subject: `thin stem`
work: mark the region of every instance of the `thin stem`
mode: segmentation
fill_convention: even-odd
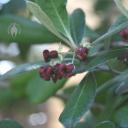
[[[74,52],[72,60],[72,64],[74,64],[75,57],[75,53]]]
[[[128,19],[128,10],[124,8],[126,7],[123,6],[123,2],[122,4],[121,0],[114,0],[114,1],[116,5],[123,15],[127,17]]]

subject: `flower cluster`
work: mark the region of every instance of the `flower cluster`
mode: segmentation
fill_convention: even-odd
[[[76,56],[76,58],[77,58],[81,61],[82,61],[86,60],[88,52],[88,49],[86,47],[82,47],[82,46],[78,48],[77,48],[75,52]]]
[[[124,41],[128,41],[128,27],[124,29],[119,33],[121,37],[122,37]]]
[[[49,59],[53,59],[58,57],[58,52],[54,50],[50,51],[48,50],[44,50],[43,53],[44,60],[47,62],[51,60]]]
[[[39,69],[39,73],[41,78],[47,81],[52,80],[54,81],[52,82],[56,82],[56,81],[61,79],[64,78],[68,78],[74,75],[73,71],[75,67],[74,66],[73,64],[67,64],[61,63],[63,64],[57,64],[53,66],[47,65],[48,66],[43,66]],[[54,50],[49,52],[49,50],[44,50],[43,53],[44,60],[47,62],[51,60],[49,59],[56,58],[58,57],[58,52]]]
[[[74,73],[72,72],[74,69],[74,65],[72,64],[56,64],[56,65],[52,67],[53,66],[48,65],[48,66],[41,67],[39,70],[39,73],[41,77],[42,78],[47,81],[51,80],[52,79],[54,83],[55,81],[56,83],[56,81],[61,79],[64,78],[68,78],[74,75]]]

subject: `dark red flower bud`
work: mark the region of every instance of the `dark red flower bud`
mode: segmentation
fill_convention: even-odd
[[[74,65],[73,64],[70,64],[66,65],[66,68],[67,72],[72,72],[74,69]]]
[[[66,70],[66,64],[60,64],[59,66],[59,70],[62,71]]]
[[[86,47],[81,47],[75,50],[77,51],[74,53],[76,53],[76,57],[80,60],[83,61],[87,58],[88,50]]]
[[[75,75],[74,73],[68,73],[68,75],[67,73],[65,77],[68,78],[69,78]]]
[[[45,80],[49,81],[53,73],[53,68],[51,66],[47,66],[45,67],[41,67],[39,70],[40,77]]]
[[[50,54],[49,50],[44,50],[43,52],[43,56],[45,61],[48,62],[50,58]]]
[[[57,64],[53,67],[49,65],[48,66],[42,67],[39,69],[39,73],[42,79],[47,80],[45,81],[50,81],[48,80],[52,79],[54,83],[55,82],[58,80],[62,79],[64,77],[68,78],[74,75],[72,72],[74,68],[74,65],[72,64]]]
[[[44,75],[46,71],[46,67],[40,67],[39,72],[40,76],[43,77],[43,73]]]
[[[124,29],[119,33],[120,35],[120,37],[121,35],[124,41],[128,41],[128,27]]]
[[[57,58],[58,56],[58,52],[54,50],[50,52],[50,57],[53,58]]]
[[[53,68],[50,66],[48,66],[45,73],[48,75],[52,75],[54,72],[53,73]]]

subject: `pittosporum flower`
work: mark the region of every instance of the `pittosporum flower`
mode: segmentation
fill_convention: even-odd
[[[76,58],[77,58],[82,61],[86,60],[88,52],[88,49],[85,47],[80,47],[76,49],[75,54],[76,54]]]

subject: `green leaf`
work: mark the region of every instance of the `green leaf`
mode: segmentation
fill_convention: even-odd
[[[128,18],[128,10],[124,7],[124,3],[122,1],[118,0],[114,0],[115,3],[119,11],[127,18]]]
[[[102,47],[103,44],[102,41],[114,35],[115,34],[117,34],[119,32],[123,29],[127,27],[128,25],[128,21],[126,21],[122,23],[115,28],[115,27],[112,29],[108,31],[108,32],[101,36],[99,38],[92,42],[92,48],[98,47],[100,44]],[[101,44],[102,44],[102,45],[101,45]]]
[[[115,120],[118,125],[122,128],[127,128],[128,126],[128,106],[124,106],[123,108],[119,109],[116,113],[114,117],[115,117]]]
[[[118,82],[125,81],[128,77],[128,70],[125,70],[125,71],[118,75],[109,80],[103,84],[97,89],[97,93],[98,93],[108,88],[113,84],[116,84]]]
[[[34,76],[35,76],[36,71],[30,71],[32,72],[28,72],[21,74],[19,74],[14,77],[10,80],[10,89],[12,92],[15,98],[17,98],[17,100],[22,98],[26,98],[26,88],[28,83],[33,77]]]
[[[100,123],[95,127],[98,128],[116,128],[114,123],[110,121],[104,121]]]
[[[110,31],[114,29],[123,23],[126,22],[127,18],[124,16],[119,16],[115,22],[110,26],[109,31]]]
[[[85,77],[81,82],[79,86],[77,86],[77,87],[73,93],[70,99],[65,108],[60,117],[60,121],[63,123],[66,128],[71,128],[75,126],[80,120],[83,115],[89,110],[93,103],[95,98],[96,92],[96,85],[94,77],[92,73],[88,74],[87,73],[87,77],[86,75]]]
[[[17,66],[6,73],[0,76],[0,80],[5,79],[9,77],[15,76],[15,75],[30,71],[35,70],[42,66],[44,63],[41,61],[34,63],[28,63]]]
[[[67,0],[46,0],[48,1],[44,0],[39,1],[41,0],[35,0],[39,5],[44,12],[45,12],[52,22],[58,31],[66,36],[67,36],[67,33],[69,33],[69,29],[68,31],[69,27],[68,16],[66,9],[66,4]]]
[[[75,43],[78,44],[80,44],[84,35],[84,32],[85,28],[84,30],[85,22],[85,16],[84,12],[80,9],[76,9],[70,16],[70,28],[71,34]]]
[[[96,67],[106,63],[108,61],[112,59],[116,58],[122,54],[122,53],[127,51],[128,49],[127,47],[122,47],[124,48],[118,48],[107,51],[99,52],[96,56],[92,57],[88,57],[86,61],[86,63],[82,63],[82,61],[80,65],[77,66],[80,68],[76,68],[76,71],[74,71],[78,73],[79,72],[88,71],[92,70],[91,71],[95,69]]]
[[[35,76],[30,80],[30,82],[29,83],[26,92],[27,90],[27,94],[30,100],[35,103],[38,103],[46,101],[49,97],[53,96],[57,91],[59,89],[63,87],[66,81],[66,79],[63,79],[56,82],[58,83],[54,83],[51,81],[45,81],[40,78],[39,74]]]
[[[0,123],[0,128],[24,128],[22,126],[15,121],[13,120],[7,119],[3,119],[5,120],[1,120]]]
[[[39,5],[33,2],[28,1],[27,4],[28,8],[32,13],[45,27],[52,33],[62,40],[70,46],[71,46],[68,40],[57,31],[58,27],[57,29],[55,25],[53,22],[50,18],[52,18],[44,11],[46,10],[42,10]],[[58,15],[58,11],[57,11],[55,6],[54,8],[54,3],[50,1],[51,2],[46,1],[48,2],[44,2],[43,5],[45,5],[46,7],[47,3],[50,5],[52,4],[53,5],[53,9],[55,8],[55,10],[49,10],[52,12],[56,11],[55,12],[55,14],[57,13]],[[56,21],[56,24],[59,24],[61,22],[62,24],[60,25],[64,25],[63,24],[63,22],[61,20],[60,22]],[[60,16],[59,18],[57,14],[54,18],[56,18],[54,19],[60,18]],[[56,4],[56,1],[55,2]],[[64,27],[65,29],[65,26]]]
[[[23,17],[16,16],[12,15],[2,15],[4,16],[0,16],[0,41],[9,42],[9,43],[11,42],[15,42],[24,44],[29,43],[29,44],[36,43],[40,43],[53,42],[60,41],[60,39],[59,39],[45,28],[44,26],[30,20]],[[14,24],[12,23],[16,23],[19,27],[18,26],[18,31],[21,32],[16,34],[18,35],[14,38],[13,38],[9,29],[10,25]]]
[[[103,42],[103,41],[108,39],[107,44],[105,45],[109,46],[111,45],[111,42],[110,37],[114,36],[117,37],[113,40],[117,40],[116,39],[121,37],[116,35],[119,33],[117,32],[121,32],[120,31],[128,26],[128,21],[124,19],[126,18],[123,17],[119,17],[116,22],[112,24],[108,30],[108,32],[107,32],[103,35],[98,38],[94,41],[93,41],[91,45],[93,46],[90,48],[90,55],[93,55],[97,53],[104,45],[104,43],[105,43],[107,42]]]
[[[0,108],[3,109],[7,109],[5,108],[9,109],[10,105],[13,105],[11,104],[15,102],[13,101],[16,101],[16,99],[13,94],[10,88],[5,88],[7,89],[0,88]]]
[[[95,126],[96,121],[94,116],[91,111],[88,111],[84,116],[82,119],[82,121],[81,121],[74,127],[72,128],[94,128]]]
[[[8,3],[3,5],[2,10],[0,10],[0,14],[7,14],[8,13],[17,14],[22,12],[25,11],[26,7],[26,3],[25,0],[10,0]]]

